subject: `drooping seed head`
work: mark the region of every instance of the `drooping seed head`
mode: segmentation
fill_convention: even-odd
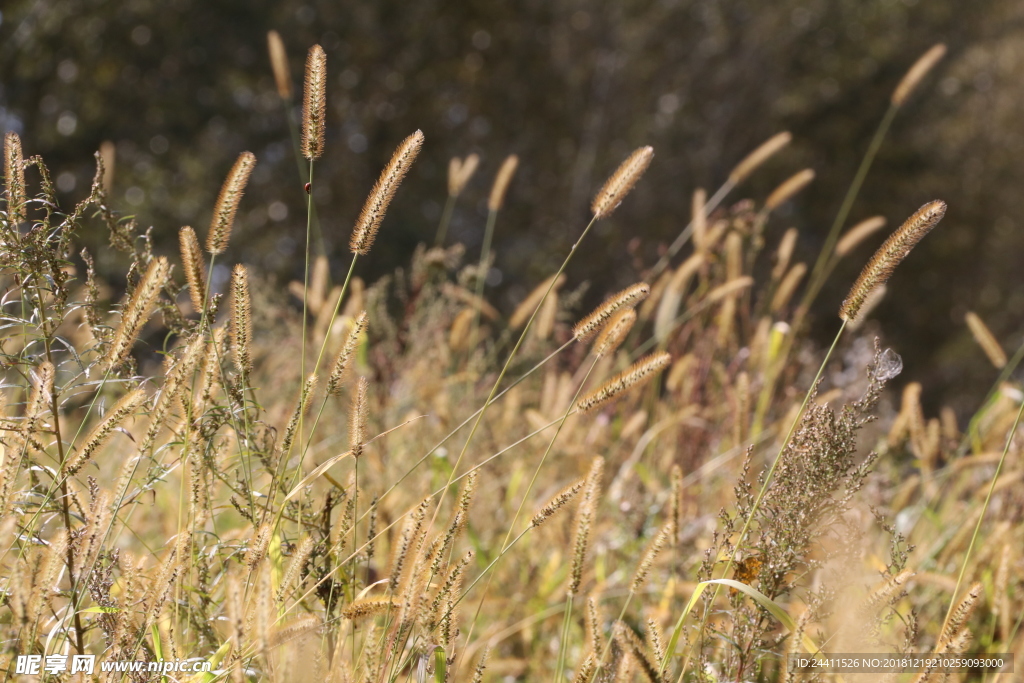
[[[236,161],[225,180],[215,206],[206,246],[207,251],[214,255],[222,254],[226,250],[230,237],[236,213],[251,173],[256,163],[256,157],[250,152],[243,152]]]
[[[488,210],[493,212],[498,211],[502,208],[508,188],[514,175],[518,165],[518,156],[514,155],[510,155],[504,160],[494,181],[488,201]]]
[[[907,72],[892,94],[891,101],[894,106],[902,106],[913,91],[933,67],[942,59],[946,52],[945,44],[940,43],[933,46],[921,56]]]
[[[815,171],[812,169],[805,169],[790,177],[775,189],[768,197],[765,201],[765,208],[770,211],[774,210],[787,201],[807,186],[815,177]]]
[[[590,207],[596,219],[601,219],[609,215],[617,208],[632,189],[649,166],[654,154],[652,147],[646,146],[637,149],[621,164],[595,196]]]
[[[358,218],[350,240],[350,250],[355,254],[365,255],[369,251],[389,205],[398,188],[421,149],[424,139],[423,133],[418,129],[400,144],[371,191]]]
[[[587,341],[596,334],[623,308],[633,308],[647,297],[650,293],[650,285],[641,281],[611,296],[587,316],[580,320],[573,328],[573,337],[580,342]]]
[[[752,173],[757,168],[789,143],[792,139],[792,134],[784,131],[773,136],[759,146],[736,165],[729,175],[729,181],[733,184],[738,184]]]
[[[275,30],[270,30],[267,35],[269,55],[277,89],[280,97],[285,100],[290,100],[292,96],[292,82],[285,47],[279,33]]]
[[[840,310],[840,318],[845,321],[855,320],[868,295],[879,286],[885,284],[895,268],[924,236],[939,223],[946,211],[946,203],[937,200],[925,204],[897,229],[876,252],[863,270],[851,289]]]
[[[310,160],[318,159],[324,152],[326,123],[326,56],[322,48],[318,44],[311,47],[308,53],[305,74],[301,146],[304,157]]]

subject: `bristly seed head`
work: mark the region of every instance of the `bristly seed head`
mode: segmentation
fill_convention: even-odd
[[[355,254],[366,255],[371,247],[388,207],[398,188],[421,149],[424,139],[423,133],[418,129],[400,144],[371,191],[358,218],[350,240],[350,250]]]
[[[518,165],[518,156],[514,155],[510,155],[503,162],[495,179],[488,201],[488,210],[493,212],[501,210],[504,202],[507,191]]]
[[[358,459],[362,454],[366,437],[367,405],[368,380],[364,377],[359,377],[350,415],[349,434],[350,449],[354,457]]]
[[[594,355],[600,357],[613,353],[625,339],[637,320],[637,314],[635,308],[628,308],[616,314],[601,331],[595,341],[593,348]]]
[[[195,312],[201,312],[205,305],[206,297],[205,266],[201,249],[195,231],[189,226],[184,226],[179,233],[179,242],[182,261],[191,300]]]
[[[891,98],[892,104],[897,107],[901,106],[920,82],[937,63],[942,59],[946,52],[945,44],[940,43],[933,46],[920,57],[908,71],[895,89]]]
[[[645,146],[634,151],[618,168],[595,196],[592,202],[591,209],[595,219],[601,219],[611,214],[621,203],[627,194],[631,191],[650,164],[654,154],[652,146]]]
[[[239,204],[247,184],[250,175],[256,163],[256,157],[250,152],[243,152],[238,158],[229,173],[223,185],[215,206],[206,246],[207,251],[214,255],[222,254],[226,250]]]
[[[584,413],[589,412],[611,400],[629,388],[643,385],[671,363],[671,355],[665,352],[657,352],[641,359],[628,369],[619,374],[595,391],[581,399],[577,405],[578,410]]]
[[[469,155],[464,159],[454,157],[450,160],[448,178],[448,193],[450,197],[455,197],[459,196],[474,174],[478,166],[480,157],[474,153]]]
[[[350,331],[342,348],[335,360],[325,389],[328,395],[337,395],[340,391],[343,384],[346,372],[349,367],[361,335],[367,324],[367,313],[363,310],[352,324]]]
[[[292,96],[292,82],[285,47],[279,33],[275,30],[270,30],[268,34],[268,48],[278,94],[283,100],[290,100]]]
[[[308,53],[305,74],[301,145],[303,156],[311,161],[320,157],[324,151],[326,122],[326,55],[319,44],[311,47]]]
[[[253,333],[250,296],[247,270],[243,264],[235,264],[231,285],[232,293],[232,303],[231,338],[236,366],[244,374],[250,373],[252,369],[251,345]]]
[[[4,141],[4,165],[8,224],[13,227],[26,219],[24,209],[26,200],[25,189],[24,161],[20,137],[14,132],[7,132]]]
[[[839,317],[845,321],[854,321],[870,293],[888,280],[895,268],[924,236],[939,223],[946,211],[946,204],[942,201],[936,200],[926,204],[905,221],[903,225],[893,233],[877,251],[865,267],[851,289],[840,310]]]
[[[751,174],[757,168],[789,143],[792,139],[792,135],[785,131],[775,135],[762,144],[739,162],[729,175],[729,181],[734,185],[739,183]]]
[[[566,505],[583,487],[586,483],[586,479],[582,479],[563,489],[535,514],[531,521],[531,527],[538,527],[562,507]]]
[[[646,283],[642,282],[633,285],[613,295],[607,299],[591,313],[577,323],[573,329],[573,336],[577,341],[582,342],[589,340],[599,331],[624,307],[633,308],[650,294],[650,286]]]

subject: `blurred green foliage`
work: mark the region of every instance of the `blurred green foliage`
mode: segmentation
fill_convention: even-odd
[[[943,198],[951,205],[945,223],[897,273],[877,315],[886,338],[907,360],[907,377],[923,380],[969,409],[994,376],[967,336],[962,313],[976,309],[1009,347],[1019,344],[1024,294],[1015,277],[1020,270],[1024,127],[1020,122],[1023,10],[1016,2],[935,0],[526,0],[509,4],[480,0],[379,0],[341,3],[324,0],[8,0],[0,25],[0,127],[21,133],[27,154],[43,154],[69,203],[85,195],[93,170],[92,154],[105,139],[116,143],[115,207],[151,226],[159,248],[174,252],[178,226],[191,223],[203,236],[219,185],[238,152],[249,149],[259,158],[229,256],[272,272],[284,281],[301,275],[305,168],[296,162],[287,117],[298,114],[277,96],[267,54],[266,32],[276,28],[285,40],[297,88],[307,47],[319,41],[329,57],[328,151],[316,167],[314,194],[327,251],[341,269],[350,228],[366,194],[397,142],[419,127],[428,143],[384,224],[381,238],[359,270],[368,279],[404,263],[416,242],[432,240],[444,199],[448,157],[478,151],[483,163],[456,211],[450,236],[467,244],[474,259],[482,234],[488,185],[506,153],[522,160],[496,231],[498,287],[505,308],[553,268],[584,225],[591,193],[627,153],[642,143],[655,146],[655,163],[634,196],[597,232],[569,273],[574,280],[592,279],[594,296],[633,280],[686,223],[694,187],[716,188],[741,156],[775,132],[791,129],[795,142],[730,198],[764,197],[777,183],[807,165],[818,171],[816,183],[772,218],[768,245],[790,224],[801,228],[799,259],[812,261],[897,81],[918,56],[935,42],[946,41],[951,51],[897,118],[849,222],[882,213],[893,227],[928,199]],[[831,332],[838,304],[874,242],[847,258],[819,299],[818,325]],[[98,251],[105,235],[95,234],[91,246]]]

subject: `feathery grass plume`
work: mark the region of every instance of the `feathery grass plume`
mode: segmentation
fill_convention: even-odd
[[[646,623],[647,627],[646,635],[650,650],[653,655],[656,662],[664,660],[665,654],[663,640],[663,635],[659,626],[656,620],[649,617]]]
[[[617,208],[632,189],[649,166],[654,154],[652,146],[645,146],[637,149],[625,160],[620,165],[595,196],[590,207],[596,220],[609,216]]]
[[[432,627],[444,619],[446,613],[441,611],[445,603],[449,603],[454,599],[458,599],[466,568],[475,556],[475,552],[470,548],[454,565],[449,571],[444,583],[438,591],[430,606],[428,612],[432,621]]]
[[[598,357],[609,355],[614,352],[625,339],[637,320],[636,309],[628,308],[616,314],[604,327],[597,337],[593,346],[593,353]]]
[[[162,611],[163,607],[173,588],[181,561],[181,559],[176,546],[169,553],[162,565],[150,590],[147,595],[145,603],[148,607],[142,632],[147,632],[152,624],[156,621]],[[189,533],[185,532],[183,536]]]
[[[650,287],[647,283],[639,282],[607,298],[604,302],[588,315],[575,324],[573,331],[573,336],[579,343],[589,340],[610,321],[617,312],[624,307],[633,308],[650,294]]]
[[[596,668],[596,657],[594,652],[589,652],[577,670],[573,679],[573,683],[588,683],[594,675]]]
[[[232,316],[230,332],[235,362],[240,372],[247,374],[252,371],[252,362],[251,345],[253,333],[248,275],[246,267],[241,264],[236,264],[233,270],[231,285],[232,297]]]
[[[509,155],[503,162],[497,174],[488,199],[488,210],[494,212],[500,211],[504,203],[505,198],[509,186],[517,168],[519,160],[517,155]]]
[[[100,447],[111,437],[114,432],[142,403],[147,398],[144,389],[138,388],[120,398],[101,421],[93,429],[86,438],[77,453],[66,463],[65,470],[68,476],[74,476],[91,458]]]
[[[769,195],[764,204],[766,210],[771,211],[777,208],[802,190],[813,181],[816,175],[814,170],[809,168],[796,173],[781,184]]]
[[[911,67],[901,80],[891,97],[892,104],[897,107],[902,106],[913,91],[931,70],[944,56],[946,52],[946,44],[938,43],[925,52]]]
[[[474,174],[479,164],[479,156],[473,152],[464,159],[454,157],[450,160],[448,176],[448,193],[450,197],[458,197],[462,192]]]
[[[619,619],[613,626],[613,637],[625,653],[638,664],[642,675],[651,683],[661,683],[663,679],[657,663],[652,661],[649,654],[638,637],[633,630]]]
[[[135,342],[167,278],[169,271],[169,265],[166,257],[158,257],[151,260],[130,301],[122,312],[120,323],[115,332],[104,362],[107,367],[115,367],[123,363]]]
[[[280,451],[285,458],[290,451],[299,427],[300,419],[308,411],[316,384],[318,379],[316,375],[311,373],[306,379],[302,387],[299,401],[288,422],[283,433]]]
[[[935,227],[945,214],[946,204],[939,200],[927,203],[909,218],[879,248],[858,277],[841,307],[839,315],[842,320],[851,321],[856,319],[861,308],[870,292],[887,281],[897,265],[908,255],[913,248],[929,231]]]
[[[806,264],[801,262],[794,265],[786,274],[775,293],[770,304],[770,309],[772,313],[777,313],[788,304],[800,282],[806,273],[807,269]]]
[[[361,311],[353,323],[347,337],[332,366],[326,388],[326,393],[333,396],[339,393],[343,385],[346,373],[353,357],[361,335],[367,324],[367,315],[365,311]]]
[[[783,276],[787,269],[794,250],[798,236],[798,230],[795,228],[789,228],[784,234],[779,243],[775,258],[776,262],[771,273],[772,280],[778,280]]]
[[[1007,360],[1006,354],[996,338],[978,315],[972,311],[968,311],[965,315],[965,320],[975,340],[988,357],[991,363],[998,369],[1005,367]]]
[[[604,458],[596,456],[593,460],[586,479],[586,486],[578,504],[575,523],[574,551],[569,583],[567,591],[570,595],[576,595],[579,591],[582,579],[583,569],[588,551],[591,526],[597,505],[600,499],[602,479],[604,468]]]
[[[327,72],[326,55],[319,44],[315,44],[308,50],[305,72],[301,142],[301,149],[305,158],[312,161],[320,157],[324,151],[326,122],[326,90]]]
[[[533,516],[531,523],[531,527],[538,527],[553,515],[562,507],[572,500],[575,496],[583,487],[586,483],[586,479],[581,479],[566,487],[557,494]]]
[[[948,617],[939,638],[940,647],[949,644],[961,631],[965,631],[967,623],[977,606],[982,593],[982,584],[975,582],[969,589],[964,597]]]
[[[674,535],[674,524],[672,520],[668,520],[661,528],[646,550],[637,568],[630,586],[630,592],[635,593],[640,590],[646,581],[654,561],[667,543],[669,543]]]
[[[283,601],[305,565],[309,559],[315,546],[315,542],[311,536],[305,536],[300,542],[293,554],[291,559],[282,577],[277,597],[278,602]]]
[[[4,144],[4,167],[8,222],[11,227],[15,226],[26,219],[25,210],[26,198],[25,189],[24,161],[20,137],[14,132],[9,132],[5,135]]]
[[[202,311],[206,303],[206,297],[205,266],[201,248],[194,230],[189,226],[184,226],[179,233],[179,243],[182,262],[185,275],[193,308],[197,312]]]
[[[762,164],[788,144],[792,139],[792,135],[788,132],[780,132],[763,143],[737,164],[730,173],[728,179],[734,185],[740,183]]]
[[[875,614],[881,609],[892,602],[902,591],[905,585],[915,574],[911,570],[905,569],[897,574],[886,578],[881,584],[872,590],[859,606],[859,611],[866,616]]]
[[[358,459],[362,454],[366,436],[368,380],[364,377],[360,377],[354,394],[349,423],[349,443],[353,457]]]
[[[396,592],[401,581],[408,554],[412,545],[419,537],[426,513],[426,511],[430,504],[430,498],[425,498],[407,520],[404,526],[400,542],[395,549],[389,581],[389,589],[392,593]]]
[[[546,279],[535,288],[515,309],[509,320],[509,328],[516,329],[523,326],[541,302],[541,300],[550,287],[553,296],[565,282],[566,277],[563,273],[562,275],[553,275]]]
[[[635,363],[628,369],[619,374],[596,390],[578,401],[577,406],[579,411],[584,413],[589,412],[606,403],[630,388],[642,386],[671,363],[671,355],[665,352],[657,352],[644,357]]]
[[[707,227],[706,203],[707,203],[706,191],[702,188],[697,188],[693,193],[691,205],[691,222],[693,226],[693,239],[696,250],[703,250],[706,239]]]
[[[224,252],[227,247],[240,201],[243,195],[251,173],[256,163],[256,157],[250,152],[246,151],[240,154],[225,180],[215,205],[206,245],[207,251],[213,255],[218,255]]]
[[[397,606],[397,601],[388,597],[372,597],[358,599],[346,606],[341,612],[341,616],[346,619],[354,621],[385,614],[392,608]]]
[[[280,97],[285,100],[290,100],[293,92],[292,81],[285,47],[279,33],[275,30],[270,30],[267,35],[268,49],[276,87]]]
[[[835,253],[836,257],[843,257],[857,247],[861,242],[881,228],[886,224],[886,219],[882,216],[876,216],[864,220],[850,228],[838,241],[835,248]]]
[[[358,218],[350,240],[350,249],[354,254],[365,255],[370,249],[389,205],[398,188],[421,149],[424,139],[423,133],[418,130],[402,141],[373,187]]]

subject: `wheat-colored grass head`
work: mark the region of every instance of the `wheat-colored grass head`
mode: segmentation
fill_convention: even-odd
[[[518,166],[519,160],[517,155],[509,155],[503,162],[494,181],[488,201],[488,210],[493,212],[500,211],[503,206],[509,186]]]
[[[13,227],[25,219],[24,209],[26,200],[25,188],[24,161],[20,137],[14,132],[9,132],[5,135],[4,144],[4,168],[8,221]]]
[[[289,68],[286,49],[279,33],[274,29],[267,33],[268,50],[277,90],[280,97],[285,100],[291,100],[293,91],[292,81]]]
[[[207,252],[218,256],[226,250],[230,237],[238,207],[252,171],[256,163],[256,157],[250,152],[243,152],[237,159],[230,171],[223,185],[215,206],[206,245]]]
[[[605,218],[614,211],[633,188],[649,166],[654,154],[653,147],[645,146],[637,149],[625,160],[605,183],[592,201],[591,209],[595,219]]]
[[[405,177],[423,145],[424,137],[422,131],[418,130],[402,141],[372,189],[358,218],[350,240],[350,249],[353,254],[364,255],[369,252],[384,216],[400,184]]]
[[[305,75],[301,143],[301,149],[304,157],[312,161],[320,157],[324,151],[326,123],[326,81],[327,77],[326,56],[321,46],[317,44],[311,47],[307,56]]]
[[[940,43],[933,46],[916,61],[901,80],[891,97],[891,101],[894,106],[899,107],[903,105],[914,90],[927,75],[944,56],[946,52],[945,44]]]

